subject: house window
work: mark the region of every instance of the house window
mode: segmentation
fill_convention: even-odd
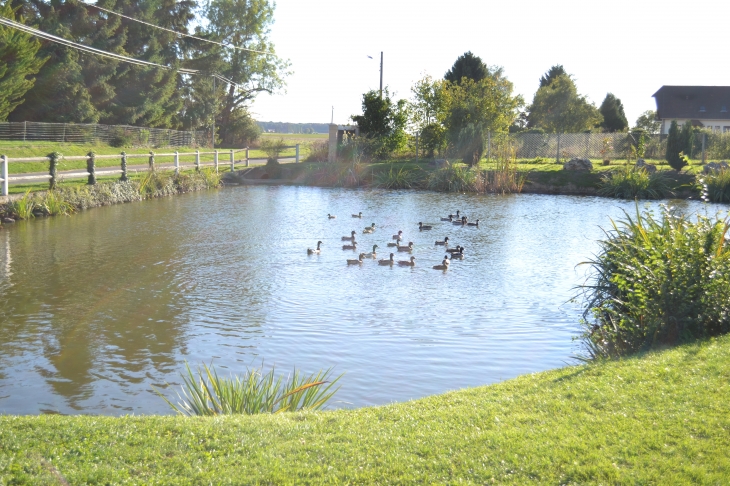
[[[726,113],[728,112],[727,107],[723,105],[721,108],[721,113]]]
[[[730,132],[730,126],[724,126],[723,129],[723,133],[726,133]]]
[[[706,112],[706,110],[705,106],[700,106],[699,112]]]

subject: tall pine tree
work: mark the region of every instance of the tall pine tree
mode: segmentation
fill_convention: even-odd
[[[611,93],[608,93],[604,99],[599,109],[603,117],[603,122],[600,124],[604,131],[611,132],[618,132],[625,131],[628,127],[628,123],[621,100],[616,97]]]

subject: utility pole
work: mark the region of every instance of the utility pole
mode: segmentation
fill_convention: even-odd
[[[383,51],[381,51],[380,68],[380,97],[382,100],[383,82]]]
[[[212,148],[216,147],[215,146],[215,126],[216,104],[215,100],[216,88],[216,78],[217,77],[213,76],[213,115],[212,126],[213,124],[212,131]]]

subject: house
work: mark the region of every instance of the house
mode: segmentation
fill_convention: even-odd
[[[672,121],[676,120],[680,126],[689,120],[695,126],[705,127],[716,132],[730,132],[730,86],[662,86],[654,95],[657,107],[657,117],[662,123],[660,133],[667,134]]]

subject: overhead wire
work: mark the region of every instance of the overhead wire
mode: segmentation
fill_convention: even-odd
[[[176,35],[190,38],[228,48],[235,49],[257,53],[268,55],[275,55],[275,53],[236,46],[231,44],[223,43],[185,33],[179,32],[141,20],[95,5],[88,4],[82,1],[81,3],[87,7],[93,8],[145,25],[172,33]]]

